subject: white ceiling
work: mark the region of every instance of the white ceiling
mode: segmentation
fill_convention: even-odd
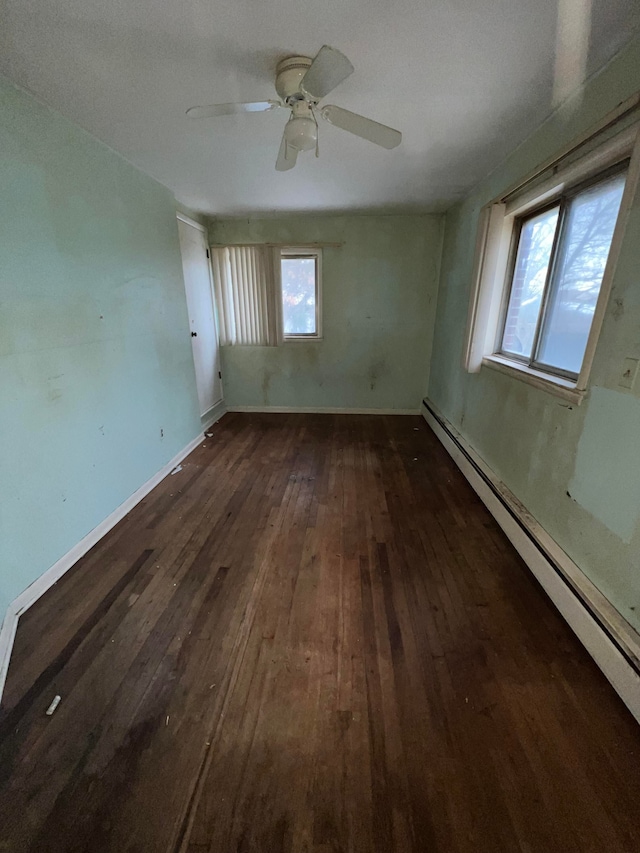
[[[0,67],[6,75],[69,117],[169,188],[183,205],[215,215],[328,210],[439,210],[452,203],[495,166],[550,113],[556,36],[557,0],[271,0],[0,0],[4,7],[0,44]],[[275,66],[280,59],[293,53],[313,56],[324,42],[338,48],[350,58],[357,70],[326,99],[402,130],[402,146],[388,152],[322,122],[319,161],[306,152],[291,173],[277,173],[274,167],[286,111],[195,121],[183,116],[191,104],[272,99]],[[639,0],[593,0],[588,73],[600,68],[631,36],[640,23]]]

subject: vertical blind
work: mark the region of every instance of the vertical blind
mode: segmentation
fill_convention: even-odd
[[[251,246],[231,246],[212,249],[213,276],[219,315],[220,341],[222,345],[276,345],[275,277],[276,273],[273,249],[265,245]]]

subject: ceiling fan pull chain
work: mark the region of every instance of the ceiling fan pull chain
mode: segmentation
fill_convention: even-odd
[[[316,136],[315,157],[319,159],[319,130],[317,118],[315,110],[312,106],[311,110],[316,127]]]
[[[353,65],[341,52],[324,44],[314,59],[304,56],[291,56],[284,59],[277,65],[275,85],[278,98],[264,101],[216,104],[191,107],[186,111],[189,118],[203,118],[250,113],[265,112],[284,107],[290,109],[290,117],[285,125],[276,162],[276,170],[283,172],[294,168],[299,153],[315,149],[315,157],[320,158],[319,143],[318,109],[322,118],[331,124],[347,132],[387,149],[395,148],[402,141],[402,135],[399,131],[350,111],[333,105],[319,107],[319,102],[355,71]]]

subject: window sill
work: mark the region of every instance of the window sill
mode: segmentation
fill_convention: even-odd
[[[483,357],[482,364],[487,367],[519,380],[578,405],[582,402],[585,392],[577,388],[574,382],[557,376],[551,375],[496,355]]]
[[[283,337],[282,342],[284,344],[288,343],[305,342],[322,342],[323,338],[320,336],[307,336],[301,335],[299,336],[287,336]]]

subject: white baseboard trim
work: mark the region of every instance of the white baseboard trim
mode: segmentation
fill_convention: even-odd
[[[228,411],[224,400],[222,400],[217,403],[209,410],[205,414],[200,417],[203,425],[203,430],[207,429],[214,423],[221,419],[222,416]]]
[[[205,440],[201,433],[194,439],[88,534],[30,585],[13,601],[9,605],[0,629],[0,701],[4,688],[12,649],[20,616],[33,604],[126,515],[187,456],[200,444]],[[222,414],[217,414],[212,423],[219,419]]]
[[[424,418],[534,575],[636,719],[640,722],[640,636],[533,517],[478,455],[461,434],[441,415],[430,401],[425,400],[422,412]]]
[[[317,407],[290,407],[268,406],[228,406],[226,411],[230,412],[253,413],[307,413],[330,414],[359,414],[382,415],[420,415],[420,409],[365,408]]]
[[[11,653],[17,629],[18,621],[18,615],[13,611],[13,602],[7,609],[0,630],[0,702],[6,680]]]

